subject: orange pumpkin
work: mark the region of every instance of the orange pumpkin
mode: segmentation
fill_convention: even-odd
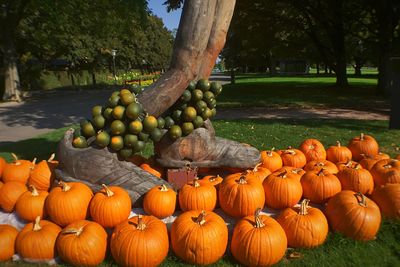
[[[395,158],[395,159],[400,160],[400,154],[398,154]]]
[[[261,166],[266,168],[273,172],[281,168],[283,165],[282,159],[278,153],[274,151],[274,148],[270,149],[272,150],[262,151],[261,152],[261,161],[262,165]]]
[[[298,175],[299,180],[300,182],[301,177],[307,172],[301,168],[297,168],[288,166],[284,166],[281,168],[274,172],[277,173],[281,173],[285,171],[293,173]]]
[[[6,261],[10,260],[15,253],[15,241],[18,234],[18,230],[12,226],[10,225],[0,224],[0,249],[1,247],[0,254],[0,262]]]
[[[115,228],[111,237],[110,251],[117,264],[123,266],[157,266],[162,263],[168,254],[169,244],[167,228],[163,222],[152,216],[144,216],[140,215],[131,218],[127,221],[122,223]]]
[[[180,258],[189,264],[204,265],[215,263],[224,255],[228,241],[228,229],[223,219],[215,213],[196,210],[182,213],[173,223],[171,229],[171,243],[174,253]]]
[[[303,192],[301,183],[300,182],[299,175],[291,172],[283,171],[285,172],[279,173],[276,172],[270,175],[265,179],[263,183],[263,187],[265,192],[265,204],[269,207],[276,209],[280,209],[289,207],[293,207],[301,198]]]
[[[107,227],[112,228],[126,220],[127,220],[130,214],[132,205],[130,197],[126,190],[118,186],[107,186],[104,184],[102,184],[103,189],[96,193],[90,202],[89,208],[92,219],[104,227],[107,228]]]
[[[374,156],[370,156],[362,155],[363,159],[359,162],[363,168],[368,169],[366,170],[371,170],[374,164],[380,160],[385,159],[390,159],[390,157],[389,155],[385,153],[379,152],[378,154]]]
[[[292,148],[284,150],[283,149],[281,156],[283,163],[284,166],[289,166],[297,168],[303,168],[305,165],[307,161],[306,162],[306,158],[303,152],[297,149],[290,149]]]
[[[13,162],[6,165],[4,169],[2,177],[4,182],[19,182],[25,184],[26,184],[30,176],[31,171],[32,171],[35,166],[36,161],[36,157],[32,162],[25,160],[19,160],[17,156],[14,154],[12,154],[14,158]]]
[[[352,190],[356,192],[359,192],[363,194],[371,194],[374,188],[374,181],[372,176],[370,172],[366,169],[361,168],[359,164],[354,165],[356,166],[351,166],[343,168],[337,175],[340,181],[343,190]]]
[[[143,206],[144,210],[147,214],[152,215],[160,219],[162,219],[171,216],[175,212],[176,204],[176,197],[177,199],[176,193],[172,188],[168,188],[164,185],[154,187],[147,192],[144,198],[143,202]]]
[[[354,239],[365,241],[375,239],[377,233],[379,229],[381,221],[381,216],[379,208],[373,201],[363,195],[363,194],[348,190],[343,190],[329,200],[326,209],[326,214],[329,222],[332,229]]]
[[[15,244],[16,250],[19,255],[23,258],[37,261],[41,262],[48,261],[54,259],[55,255],[55,245],[57,237],[61,229],[59,226],[49,221],[44,220],[40,220],[40,216],[37,216],[34,223],[33,222],[26,225],[25,226],[18,235]]]
[[[79,220],[66,226],[60,233],[56,241],[56,249],[61,259],[66,262],[75,266],[96,266],[104,260],[106,254],[107,242],[107,234],[102,226],[95,222],[84,220]]]
[[[323,145],[319,140],[315,139],[305,139],[301,144],[299,148],[304,154],[306,158],[307,162],[314,161],[322,161],[326,160],[326,151]]]
[[[199,183],[209,183],[213,185],[217,190],[218,192],[219,187],[223,180],[223,178],[221,176],[217,175],[206,175],[208,176],[204,176],[201,180],[200,178]]]
[[[328,234],[329,227],[328,226],[328,222],[323,212],[316,208],[310,207],[308,206],[309,200],[305,198],[302,202],[300,207],[288,208],[282,211],[277,220],[284,230],[287,236],[288,246],[299,248],[311,248],[316,247],[324,243]]]
[[[185,184],[180,190],[178,196],[179,204],[182,211],[195,210],[204,210],[211,211],[215,208],[217,200],[217,192],[215,188],[212,184],[206,183],[200,184],[197,178],[191,183]]]
[[[265,198],[264,191],[262,184],[258,178],[249,173],[237,173],[235,174],[228,175],[220,185],[219,194],[219,200],[221,208],[223,209],[225,213],[233,217],[244,217],[252,214],[257,207],[263,207],[265,202]]]
[[[46,199],[49,193],[46,191],[38,191],[33,185],[29,185],[29,190],[21,195],[17,201],[15,207],[16,212],[20,218],[30,222],[34,221],[38,216],[41,218],[45,218],[47,215],[44,205]]]
[[[29,178],[28,182],[29,184],[34,186],[39,190],[48,191],[53,183],[55,178],[55,175],[54,170],[58,165],[58,161],[54,161],[55,154],[53,153],[47,161],[44,160],[38,163],[32,171]]]
[[[0,182],[2,179],[2,175],[3,171],[7,164],[7,163],[4,158],[0,157]]]
[[[340,172],[342,169],[349,168],[356,168],[354,167],[358,166],[358,168],[362,168],[362,164],[361,166],[358,162],[354,161],[351,161],[351,160],[347,162],[340,162],[336,164],[337,167]]]
[[[93,194],[90,188],[83,183],[73,182],[66,183],[64,182],[59,182],[58,186],[57,186],[52,189],[45,202],[45,207],[49,216],[52,221],[61,226],[65,226],[73,222],[80,220],[84,220],[87,216],[89,204]]]
[[[16,203],[19,198],[23,193],[27,191],[27,187],[23,184],[18,182],[7,182],[3,184],[3,185],[0,189],[0,206],[3,210],[4,211],[9,213],[13,212]]]
[[[260,167],[261,163],[257,165],[251,170],[248,170],[248,172],[249,172],[256,177],[257,177],[262,183],[264,179],[268,177],[267,176],[271,174],[271,171],[268,169],[264,167]]]
[[[371,170],[371,173],[373,177],[375,184],[375,186],[379,186],[384,185],[388,183],[400,183],[400,161],[393,159],[384,159],[375,163]]]
[[[3,185],[3,182],[0,181],[0,189]]]
[[[379,146],[377,142],[372,136],[361,133],[361,135],[353,138],[349,141],[348,147],[352,153],[352,156],[354,160],[359,161],[363,159],[362,153],[363,154],[367,156],[375,156],[379,151]]]
[[[140,165],[141,168],[146,171],[159,178],[162,178],[163,174],[163,168],[155,165],[151,166],[151,165],[147,163],[144,163]]]
[[[337,142],[336,140],[337,144],[336,146],[330,146],[326,151],[327,156],[327,160],[328,160],[336,164],[336,163],[341,162],[347,162],[351,160],[352,158],[352,154],[350,150],[350,149],[345,146],[341,146],[341,144],[338,140]]]
[[[371,196],[372,200],[378,205],[383,215],[389,218],[395,218],[400,219],[400,184],[386,184],[385,186],[377,187],[373,192]]]
[[[236,225],[233,232],[231,246],[231,252],[235,259],[244,265],[249,266],[270,266],[280,261],[285,254],[287,247],[287,239],[284,230],[277,221],[270,217],[265,215],[260,215],[260,209],[256,209],[255,215],[246,217],[239,221]]]
[[[329,172],[333,174],[334,174],[338,173],[338,169],[336,165],[333,163],[327,160],[322,160],[324,161],[311,161],[306,164],[304,168],[305,171],[311,171],[313,170],[318,171],[322,169],[324,169]]]
[[[321,204],[326,202],[330,198],[336,194],[341,191],[341,184],[339,180],[336,176],[325,170],[323,169],[317,171],[309,171],[304,174],[301,179],[301,183],[303,190],[303,196],[306,198],[311,200],[311,202]]]

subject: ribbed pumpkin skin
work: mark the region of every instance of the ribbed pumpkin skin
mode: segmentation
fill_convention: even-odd
[[[10,260],[15,253],[15,241],[18,234],[18,230],[12,226],[3,224],[1,225],[0,226],[0,249],[1,247],[0,254],[0,262]]]
[[[214,186],[210,184],[205,183],[201,184],[196,180],[194,180],[193,183],[185,184],[180,190],[178,194],[179,205],[182,211],[195,210],[202,210],[211,211],[215,208],[217,200],[217,192]]]
[[[152,215],[160,219],[162,219],[171,216],[175,212],[177,196],[175,191],[171,188],[167,188],[166,186],[155,186],[147,192],[144,198],[143,202],[143,206],[144,210],[147,214]]]
[[[388,183],[400,183],[400,161],[392,159],[384,159],[375,163],[375,164],[371,170],[371,173],[373,177],[375,184],[375,186],[380,186],[384,185]]]
[[[181,214],[173,223],[171,229],[171,243],[174,253],[180,258],[186,262],[192,264],[207,265],[217,262],[225,253],[228,241],[228,230],[223,219],[218,215],[212,212],[206,212],[203,225],[195,221],[197,220],[202,211],[198,210],[196,211],[188,211]]]
[[[379,161],[378,159],[372,158],[365,158],[363,159],[359,162],[362,167],[370,171],[375,164],[375,163]]]
[[[272,150],[269,150],[265,151],[261,151],[261,161],[262,165],[261,166],[266,168],[273,172],[281,168],[283,165],[282,159],[278,153]]]
[[[4,212],[8,212],[9,213],[13,212],[16,203],[18,199],[23,193],[27,191],[27,187],[23,184],[18,182],[7,182],[3,184],[3,185],[0,189],[0,207]]]
[[[3,171],[2,178],[4,182],[19,182],[25,184],[26,184],[30,176],[30,174],[35,165],[35,164],[29,161],[25,160],[17,160],[15,161],[7,164],[4,169]]]
[[[263,182],[264,179],[268,177],[267,176],[271,174],[271,171],[268,169],[264,167],[258,165],[253,169],[247,171],[249,172],[260,180],[260,182]]]
[[[45,202],[45,207],[49,216],[52,221],[61,226],[65,226],[71,223],[76,221],[83,220],[87,217],[89,204],[93,194],[90,188],[84,184],[75,182],[68,183],[64,183],[64,185],[60,185],[52,189]],[[68,186],[71,188],[67,190]]]
[[[0,181],[2,181],[2,174],[4,170],[5,166],[6,168],[7,163],[4,158],[0,157]]]
[[[115,228],[111,237],[111,241],[110,248],[112,256],[117,263],[122,266],[156,266],[162,263],[168,253],[169,245],[168,234],[166,226],[163,222],[153,216],[143,216],[142,220],[146,226],[143,230],[137,229],[138,225],[138,216],[136,216],[131,218],[127,221],[119,225]]]
[[[336,163],[341,162],[347,162],[352,159],[352,154],[350,150],[345,146],[341,146],[340,142],[338,140],[336,146],[330,146],[326,151],[327,155],[326,159],[336,164]]]
[[[373,178],[371,174],[367,169],[359,168],[357,166],[353,167],[347,167],[342,169],[337,175],[340,181],[343,190],[350,190],[364,194],[371,194],[374,189],[374,182]]]
[[[339,180],[336,176],[325,170],[319,171],[310,171],[303,175],[301,179],[301,183],[303,190],[303,197],[310,199],[311,202],[319,204],[325,203],[327,201],[336,194],[342,190],[341,184]]]
[[[336,165],[333,163],[329,161],[325,160],[322,161],[320,160],[316,161],[311,161],[307,163],[304,167],[304,170],[307,171],[311,171],[313,170],[318,171],[322,169],[324,169],[333,174],[335,174],[339,171]]]
[[[270,266],[280,261],[285,254],[287,247],[287,239],[284,230],[277,221],[270,217],[265,215],[260,215],[259,217],[264,226],[262,227],[256,227],[256,223],[254,215],[252,216],[248,216],[239,221],[234,228],[231,245],[231,251],[235,259],[244,265],[249,266]]]
[[[307,159],[306,161],[306,157],[303,152],[297,149],[286,149],[288,150],[283,150],[281,153],[281,157],[283,162],[283,166],[289,166],[297,168],[302,168],[306,165]]]
[[[105,188],[96,193],[90,202],[89,208],[92,219],[104,227],[112,228],[128,219],[130,214],[132,205],[131,200],[127,191],[122,188],[118,186],[108,186],[107,189]]]
[[[314,161],[321,161],[326,160],[326,151],[323,145],[319,140],[315,139],[307,139],[302,142],[302,143],[299,148],[304,154],[306,158],[307,162]]]
[[[38,191],[30,186],[30,190],[22,194],[17,201],[15,207],[16,212],[19,217],[29,222],[31,222],[35,220],[38,215],[41,218],[47,218],[47,213],[44,206],[45,205],[45,201],[49,193],[46,191]]]
[[[107,244],[107,234],[102,226],[95,222],[85,220],[81,220],[70,224],[61,231],[57,239],[56,244],[57,251],[61,259],[66,262],[75,266],[95,266],[101,263],[105,259]],[[75,232],[71,232],[71,230],[81,231],[79,233]]]
[[[28,182],[30,185],[34,185],[38,190],[48,191],[53,183],[55,178],[55,176],[54,169],[58,166],[58,162],[56,161],[51,161],[49,162],[44,160],[40,162],[39,162],[32,171],[30,176]]]
[[[380,227],[381,220],[381,216],[379,208],[372,200],[364,196],[365,200],[366,206],[362,206],[362,198],[353,191],[347,190],[343,190],[329,200],[325,212],[332,229],[343,234],[348,237],[358,240],[366,241],[374,239]]]
[[[258,178],[248,173],[247,174],[238,173],[234,174],[228,175],[220,185],[219,195],[219,201],[220,205],[224,212],[233,217],[244,217],[253,214],[255,210],[259,207],[263,207],[265,202],[265,197],[264,190],[262,184]]]
[[[278,173],[276,172],[270,175],[264,180],[263,185],[264,190],[265,194],[265,204],[269,207],[276,209],[281,209],[289,207],[293,207],[300,200],[303,193],[302,186],[300,182],[299,175],[294,173],[284,171],[286,172]]]
[[[400,219],[400,184],[387,184],[384,186],[378,187],[372,192],[371,198],[379,207],[383,215],[389,218],[395,218]]]
[[[347,147],[349,148],[352,153],[352,156],[354,160],[359,161],[363,159],[363,155],[368,156],[374,156],[378,154],[379,150],[379,146],[375,139],[371,136],[362,134],[359,136],[355,137],[351,139]]]
[[[16,241],[16,251],[22,258],[39,260],[44,261],[53,259],[56,255],[55,245],[57,237],[61,229],[59,226],[49,221],[44,220],[40,220],[39,224],[41,229],[35,230],[34,225],[37,223],[30,223],[25,226],[18,235]]]

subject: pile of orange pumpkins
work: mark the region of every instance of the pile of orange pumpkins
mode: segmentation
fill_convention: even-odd
[[[145,214],[129,218],[132,206],[128,193],[118,186],[105,186],[94,194],[91,189],[82,183],[54,182],[54,169],[58,164],[53,157],[39,163],[16,159],[8,164],[0,157],[0,207],[3,212],[15,212],[21,218],[28,222],[20,232],[10,225],[0,225],[0,261],[8,261],[16,252],[23,259],[39,262],[51,260],[58,255],[63,261],[76,266],[95,266],[103,261],[108,250],[117,264],[124,266],[156,266],[163,262],[171,248],[175,255],[187,263],[204,265],[216,262],[225,254],[228,244],[228,228],[223,218],[213,211],[218,205],[225,214],[236,219],[230,243],[230,251],[235,259],[242,264],[253,266],[267,266],[279,262],[286,252],[287,247],[312,248],[323,244],[327,237],[329,228],[353,239],[366,241],[375,239],[381,223],[381,214],[388,218],[400,220],[400,155],[394,160],[386,154],[379,152],[379,145],[372,136],[362,134],[350,140],[347,146],[336,145],[325,149],[322,143],[315,139],[304,140],[300,147],[274,151],[261,151],[262,162],[250,170],[229,169],[232,173],[225,175],[207,175],[183,186],[178,193],[165,185],[154,187],[145,194],[142,205]],[[163,170],[152,162],[144,162],[136,156],[131,161],[161,178]],[[162,219],[175,214],[178,206],[181,211],[169,230]],[[260,213],[265,206],[276,210],[276,219]]]

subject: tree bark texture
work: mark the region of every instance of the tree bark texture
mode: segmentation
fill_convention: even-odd
[[[397,58],[391,58],[390,63],[391,74],[391,78],[389,79],[391,82],[391,108],[389,126],[390,129],[400,129],[400,57],[395,57]]]
[[[3,36],[4,40],[3,55],[4,77],[5,83],[5,90],[3,96],[3,100],[8,100],[21,101],[19,88],[20,84],[20,81],[17,66],[17,57],[15,49],[10,30],[4,29],[4,33]]]

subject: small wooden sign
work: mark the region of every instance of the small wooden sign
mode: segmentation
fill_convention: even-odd
[[[170,184],[177,190],[181,189],[184,185],[193,181],[197,176],[197,168],[191,168],[189,164],[188,166],[178,169],[168,169],[167,174],[167,179]]]

